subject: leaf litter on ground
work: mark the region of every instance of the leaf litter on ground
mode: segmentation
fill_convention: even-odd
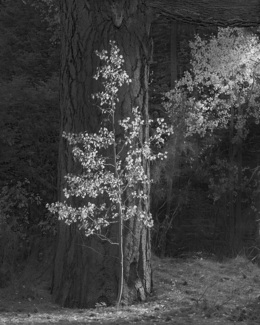
[[[8,288],[0,289],[0,324],[78,324],[160,324],[175,324],[179,325],[192,324],[199,325],[208,324],[212,325],[217,324],[226,325],[238,323],[242,325],[252,325],[260,324],[260,276],[259,267],[244,257],[239,257],[219,262],[214,257],[204,258],[200,253],[186,258],[159,258],[153,255],[154,285],[154,291],[145,303],[139,303],[121,308],[100,306],[94,309],[72,309],[62,308],[52,303],[50,294],[40,284],[32,286],[29,282],[19,287],[14,295],[14,288]]]

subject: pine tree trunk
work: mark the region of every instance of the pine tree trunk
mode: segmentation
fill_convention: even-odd
[[[229,203],[228,201],[229,209],[229,230],[228,228],[229,236],[229,242],[230,248],[234,248],[235,232],[235,220],[234,199],[234,180],[233,169],[235,165],[234,162],[234,146],[232,142],[233,142],[234,130],[234,108],[232,105],[231,110],[231,120],[229,128],[229,162],[230,166],[229,177],[229,190],[228,195]]]
[[[236,209],[236,230],[236,234],[235,232],[236,238],[236,251],[240,251],[243,246],[243,237],[245,229],[243,229],[242,203],[242,179],[243,173],[242,169],[243,157],[243,130],[239,127],[237,131],[238,137],[236,144],[237,166],[238,169],[237,188],[236,205],[235,203]],[[238,96],[238,103],[239,101],[238,110],[238,117],[241,118],[243,117],[243,111],[242,106],[240,100],[240,96]]]
[[[145,0],[118,1],[92,0],[61,0],[62,53],[60,104],[61,110],[61,132],[96,132],[101,124],[101,112],[90,96],[102,88],[101,82],[93,79],[99,60],[95,54],[95,50],[109,49],[109,40],[115,40],[125,60],[125,67],[132,81],[131,85],[123,87],[119,94],[120,100],[116,116],[117,120],[132,115],[131,107],[139,106],[145,120],[148,120],[148,84],[150,44],[149,38],[150,24],[150,16]],[[103,302],[107,304],[112,304],[116,302],[119,282],[120,266],[118,251],[118,246],[98,239],[94,236],[87,238],[79,231],[76,225],[68,226],[60,222],[58,239],[53,278],[53,293],[56,302],[67,307],[92,307],[97,303]],[[151,292],[151,256],[150,233],[137,218],[126,222],[123,231],[124,265],[124,279],[123,298],[127,303],[136,300],[145,300],[147,295]],[[63,201],[64,174],[79,172],[79,168],[72,159],[71,150],[65,140],[61,138],[59,150],[59,201]],[[108,237],[118,243],[118,226],[109,228]],[[140,140],[144,141],[148,134],[147,126]],[[150,210],[148,206],[142,208]]]
[[[174,21],[170,24],[172,24],[171,29],[171,89],[173,89],[177,81],[178,75],[178,22],[176,21]]]

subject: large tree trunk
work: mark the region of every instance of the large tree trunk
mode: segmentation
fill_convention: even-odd
[[[149,34],[150,26],[150,16],[145,0],[118,1],[86,0],[61,0],[61,9],[62,42],[61,91],[60,96],[61,118],[61,132],[96,132],[100,126],[101,120],[101,113],[99,109],[93,102],[91,95],[99,90],[101,86],[100,81],[92,80],[99,62],[94,52],[109,48],[109,40],[115,40],[125,60],[125,67],[133,83],[121,90],[117,119],[132,115],[131,107],[139,106],[145,120],[148,120],[148,67],[150,48]],[[63,306],[72,307],[92,307],[98,302],[113,304],[116,300],[119,282],[120,266],[118,255],[118,245],[112,245],[106,241],[101,241],[94,236],[87,238],[79,231],[76,225],[68,226],[60,221],[57,249],[54,268],[53,283],[53,293],[56,301]],[[129,302],[140,299],[144,300],[151,291],[151,258],[150,235],[149,231],[138,219],[128,221],[125,225],[123,234],[124,256],[124,282],[123,299]],[[64,175],[70,172],[76,173],[78,167],[73,160],[71,150],[65,140],[61,138],[59,153],[59,201],[63,201]],[[109,236],[114,242],[118,241],[118,235],[117,226],[109,229]],[[149,133],[145,130],[142,141],[146,138]]]

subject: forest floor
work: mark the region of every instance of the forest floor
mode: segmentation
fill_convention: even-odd
[[[232,324],[249,325],[260,324],[260,268],[243,257],[239,257],[219,262],[212,258],[204,258],[200,253],[186,258],[170,258],[160,259],[153,256],[154,282],[154,292],[147,302],[123,307],[119,309],[112,307],[99,307],[95,309],[70,309],[62,308],[52,303],[48,288],[49,279],[37,285],[37,278],[25,278],[4,289],[0,289],[0,324],[69,324],[147,324],[168,324],[183,325],[190,324],[203,325],[208,324],[213,325],[217,324],[226,325]]]

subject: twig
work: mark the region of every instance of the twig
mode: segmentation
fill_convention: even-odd
[[[200,296],[196,301],[198,304],[204,296],[205,294],[208,290],[208,289],[213,287],[217,284],[219,280],[215,280],[217,281],[213,282],[213,284],[207,286],[203,292]]]

